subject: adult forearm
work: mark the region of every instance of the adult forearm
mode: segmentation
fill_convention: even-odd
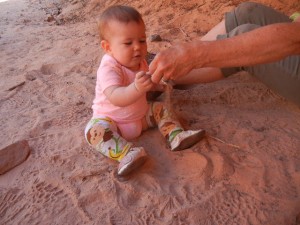
[[[226,67],[245,66],[263,63],[266,63],[278,60],[290,55],[300,54],[300,23],[295,22],[293,23],[275,24],[260,28],[250,32],[246,33],[227,39],[208,42],[193,42],[189,44],[189,58],[193,64],[193,68],[212,67]]]
[[[278,60],[290,55],[300,54],[300,22],[292,22],[290,23],[274,24],[251,31],[228,39],[213,41],[193,41],[189,43],[182,43],[159,53],[155,58],[150,65],[149,70],[152,75],[152,81],[158,83],[161,79],[166,80],[171,79],[175,80],[190,73],[192,69],[210,67],[222,68],[227,67],[232,67],[247,66],[257,64],[266,63]]]

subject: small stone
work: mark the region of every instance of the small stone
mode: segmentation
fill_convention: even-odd
[[[25,80],[32,81],[36,80],[37,78],[38,77],[39,77],[41,72],[39,71],[41,70],[30,70],[32,71],[27,71],[24,75]]]
[[[155,57],[156,55],[156,54],[148,52],[147,51],[146,60],[148,64],[149,66]]]
[[[32,81],[36,80],[36,77],[33,75],[28,73],[24,75],[26,80]]]
[[[53,15],[49,15],[47,18],[47,22],[51,22],[55,20],[54,16]]]
[[[157,34],[154,34],[150,36],[150,41],[153,42],[158,42],[162,41],[162,40],[161,36]]]
[[[26,160],[30,153],[30,148],[28,143],[26,140],[22,140],[12,144],[2,149],[0,149],[0,175],[5,173],[17,166]]]

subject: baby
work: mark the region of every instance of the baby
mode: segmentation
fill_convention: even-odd
[[[147,47],[145,29],[145,25],[140,13],[131,7],[118,5],[107,8],[100,17],[99,28],[102,48],[106,53],[103,57],[99,68],[97,72],[97,78],[95,92],[95,96],[92,107],[93,111],[93,115],[85,129],[85,137],[89,144],[106,156],[119,162],[118,171],[118,175],[125,176],[140,166],[145,162],[147,155],[143,147],[135,147],[129,141],[141,135],[142,131],[152,127],[158,126],[159,130],[166,139],[172,151],[182,150],[190,147],[199,141],[204,136],[205,131],[201,129],[194,131],[184,131],[180,123],[172,118],[166,106],[161,102],[154,102],[148,103],[146,99],[146,93],[151,90],[155,90],[162,89],[162,84],[158,85],[151,82],[151,76],[147,74],[148,66],[145,59],[147,54]]]

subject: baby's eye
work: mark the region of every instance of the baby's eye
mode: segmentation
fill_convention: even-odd
[[[145,43],[147,41],[145,39],[141,39],[140,42],[141,43]]]
[[[132,42],[125,42],[124,44],[129,46],[130,44],[131,46]]]

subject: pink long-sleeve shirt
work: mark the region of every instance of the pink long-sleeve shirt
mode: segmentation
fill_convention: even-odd
[[[127,86],[133,82],[134,82],[136,72],[132,71],[118,63],[114,58],[107,54],[105,54],[102,59],[99,67],[97,73],[97,78],[95,92],[95,96],[92,107],[93,111],[93,118],[98,118],[106,115],[118,123],[127,123],[136,121],[141,119],[145,116],[148,109],[148,106],[146,98],[146,94],[140,97],[137,101],[132,104],[125,107],[121,107],[113,105],[107,98],[104,93],[105,89],[111,86]],[[148,65],[145,59],[141,64],[139,71],[148,71]]]

